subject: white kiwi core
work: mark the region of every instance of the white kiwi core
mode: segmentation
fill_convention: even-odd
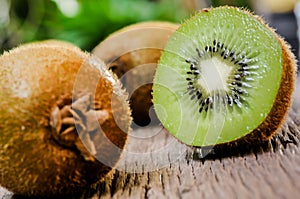
[[[201,61],[200,63],[201,71],[201,76],[197,81],[197,82],[201,88],[202,87],[207,93],[212,93],[216,91],[222,90],[229,91],[230,89],[227,82],[229,78],[229,77],[233,70],[233,66],[227,64],[222,61],[220,61],[217,57],[213,57]]]

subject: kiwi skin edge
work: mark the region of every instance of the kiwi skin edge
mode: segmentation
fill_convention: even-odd
[[[18,195],[34,197],[54,197],[69,198],[79,194],[90,185],[97,182],[110,172],[113,168],[95,159],[87,160],[82,154],[79,147],[81,141],[76,132],[70,135],[70,139],[76,138],[76,145],[70,146],[63,146],[53,138],[49,121],[51,109],[62,101],[71,102],[74,84],[78,71],[86,60],[90,58],[89,54],[83,52],[78,48],[68,43],[57,41],[48,41],[26,44],[3,54],[0,58],[0,65],[5,70],[0,70],[2,77],[19,83],[20,74],[26,75],[24,82],[29,78],[28,85],[34,84],[36,88],[30,88],[34,93],[34,97],[20,98],[6,94],[7,99],[0,94],[1,100],[0,131],[1,135],[0,142],[0,185]],[[130,111],[127,96],[114,74],[109,75],[105,72],[102,77],[97,69],[94,78],[100,77],[95,95],[96,102],[100,102],[101,107],[108,110],[109,115],[101,127],[105,133],[96,133],[94,138],[96,149],[115,166],[120,157],[118,152],[111,154],[110,147],[105,145],[102,139],[104,135],[121,150],[126,144],[131,122]],[[24,66],[22,71],[16,71],[12,77],[6,77],[5,68],[10,69],[15,63]],[[120,96],[116,97],[119,103],[116,109],[110,110],[111,104],[109,100],[113,89]],[[9,107],[14,113],[4,115]],[[6,89],[7,85],[0,85],[1,92]],[[114,79],[116,84],[112,85],[111,81],[106,78]],[[125,128],[121,130],[114,119],[118,120],[118,124]],[[14,87],[14,83],[7,88]]]
[[[258,146],[271,139],[278,131],[283,124],[290,108],[291,108],[293,95],[295,88],[297,73],[297,62],[294,55],[291,51],[290,45],[286,43],[284,39],[277,34],[274,29],[270,28],[261,17],[255,15],[247,10],[241,9],[246,13],[254,17],[268,28],[274,35],[277,39],[281,47],[282,51],[282,75],[280,85],[273,105],[270,112],[262,123],[254,130],[245,136],[227,143],[223,143],[212,146],[202,147],[194,147],[199,148],[208,149],[208,154],[207,158],[212,157],[220,157],[226,156],[235,155],[242,152],[247,153],[252,150],[253,146]],[[204,9],[200,12],[208,12],[212,9]],[[222,6],[227,8],[231,6],[229,6]]]

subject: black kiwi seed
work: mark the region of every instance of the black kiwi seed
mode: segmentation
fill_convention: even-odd
[[[219,48],[220,48],[222,44],[219,42],[217,44],[218,49]]]
[[[233,76],[236,78],[234,79],[241,78],[240,74],[237,74]]]
[[[233,104],[233,100],[231,96],[227,95],[227,101],[230,106],[234,105]]]
[[[213,47],[213,51],[214,53],[218,51],[219,50],[215,47]]]
[[[233,55],[231,61],[231,62],[235,62],[236,61],[236,57],[237,56]]]
[[[199,92],[197,99],[200,100],[202,96],[202,93]]]
[[[222,58],[224,55],[225,51],[222,51],[221,56]]]
[[[206,106],[205,108],[205,112],[207,112],[209,107],[210,106]]]
[[[238,96],[236,93],[233,95],[236,100],[239,100],[240,96],[239,98],[239,94]]]
[[[203,111],[203,107],[202,105],[199,109],[199,113],[201,113]]]
[[[191,64],[190,67],[191,70],[197,70],[197,66],[196,68],[194,64]]]
[[[195,75],[199,75],[201,73],[198,71],[194,71],[193,74]]]
[[[198,100],[202,97],[202,92],[201,94],[198,90],[197,92],[197,96]]]
[[[207,52],[209,51],[209,47],[207,45],[205,48],[206,53]]]
[[[243,84],[240,82],[236,82],[236,85],[240,87],[242,87]]]
[[[206,100],[208,99],[206,99],[202,101],[201,106],[204,107],[206,103]]]

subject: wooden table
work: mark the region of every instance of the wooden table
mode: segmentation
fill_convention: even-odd
[[[135,130],[129,140],[128,145],[122,159],[119,164],[118,168],[97,185],[90,188],[79,198],[151,198],[250,198],[300,198],[300,89],[300,85],[297,90],[296,97],[294,104],[282,128],[276,136],[270,141],[258,146],[253,147],[251,150],[244,152],[235,151],[234,155],[230,156],[223,154],[223,156],[201,158],[202,151],[185,145],[179,142],[161,127],[148,127]],[[0,198],[5,199],[22,198],[6,191],[0,187]]]

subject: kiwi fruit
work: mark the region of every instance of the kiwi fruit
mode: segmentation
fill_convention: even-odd
[[[153,111],[151,114],[151,107],[153,106],[152,99],[152,86],[153,78],[160,55],[168,39],[178,27],[178,25],[173,23],[157,21],[152,21],[148,22],[143,22],[131,25],[128,26],[114,33],[109,36],[97,46],[94,48],[93,53],[104,61],[114,73],[118,76],[128,92],[130,96],[130,106],[132,110],[133,121],[134,121],[133,127],[146,126],[150,124],[155,124],[155,116]]]
[[[126,142],[131,123],[130,109],[128,101],[128,95],[123,89],[117,77],[110,72],[102,61],[72,45],[68,43],[57,41],[46,41],[23,45],[3,54],[0,58],[0,133],[0,185],[19,195],[41,197],[66,196],[70,197],[79,193],[88,186],[97,182],[110,172],[119,160],[122,150]]]
[[[291,105],[291,100],[295,85],[296,73],[296,62],[288,44],[269,27],[265,23],[261,18],[244,9],[226,6],[216,8],[204,9],[183,23],[170,38],[161,56],[154,79],[153,94],[154,107],[158,117],[166,129],[177,138],[186,144],[199,147],[219,146],[238,142],[242,140],[250,144],[267,140],[280,128]]]

